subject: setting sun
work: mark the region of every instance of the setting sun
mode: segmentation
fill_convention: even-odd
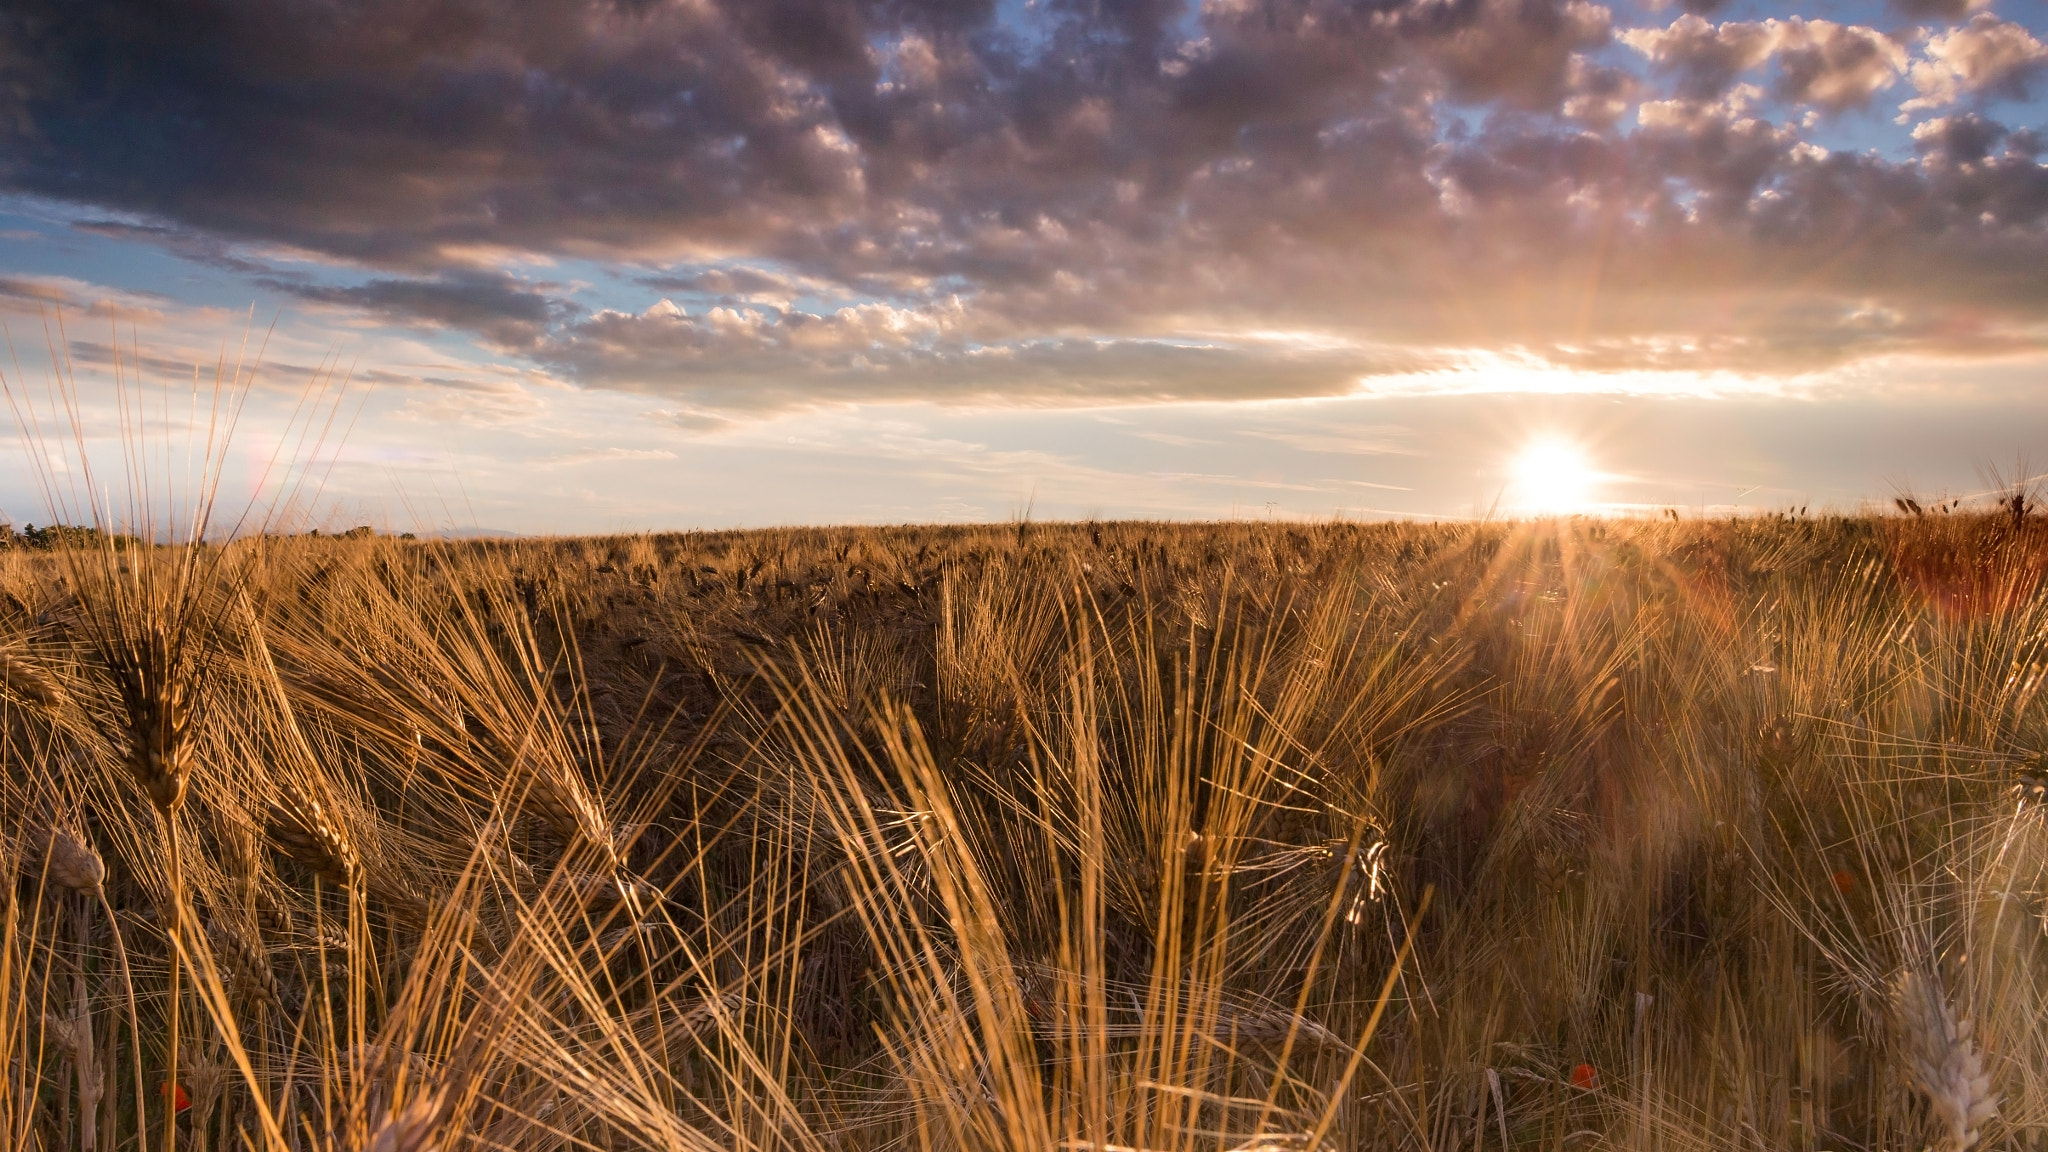
[[[1546,513],[1565,513],[1582,510],[1591,503],[1598,477],[1582,450],[1573,445],[1557,441],[1540,441],[1527,446],[1511,465],[1510,506],[1521,510]]]

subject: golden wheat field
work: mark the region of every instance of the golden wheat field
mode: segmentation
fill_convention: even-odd
[[[479,543],[300,535],[175,548],[59,533],[0,552],[7,892],[0,952],[0,1142],[19,1149],[499,1150],[1425,1150],[2038,1148],[2048,1125],[2048,828],[2043,825],[2048,528],[2021,500],[1998,512],[1684,521],[1565,519],[1442,526],[1106,523],[765,531]]]

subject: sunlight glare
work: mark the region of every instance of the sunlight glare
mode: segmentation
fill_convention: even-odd
[[[1513,461],[1510,471],[1512,481],[1511,502],[1518,509],[1537,513],[1562,514],[1585,510],[1591,503],[1598,477],[1582,450],[1572,444],[1552,440],[1532,443]]]

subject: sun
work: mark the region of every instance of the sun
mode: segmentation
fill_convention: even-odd
[[[1557,514],[1584,510],[1592,504],[1595,489],[1600,478],[1581,449],[1569,443],[1555,440],[1531,442],[1510,464],[1511,486],[1509,496],[1512,507],[1531,512]]]

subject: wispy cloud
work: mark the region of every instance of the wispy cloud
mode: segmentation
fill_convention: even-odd
[[[1190,447],[1220,444],[1221,441],[1211,438],[1190,436],[1154,430],[1141,430],[1129,433],[1136,438],[1175,447]]]
[[[1415,430],[1397,425],[1368,425],[1354,428],[1333,428],[1310,431],[1252,430],[1242,433],[1247,436],[1276,442],[1301,451],[1357,455],[1413,455],[1423,450],[1416,441]]]
[[[610,447],[580,449],[570,452],[539,457],[532,463],[539,467],[562,467],[598,463],[668,460],[677,459],[677,453],[664,449],[628,448]]]

